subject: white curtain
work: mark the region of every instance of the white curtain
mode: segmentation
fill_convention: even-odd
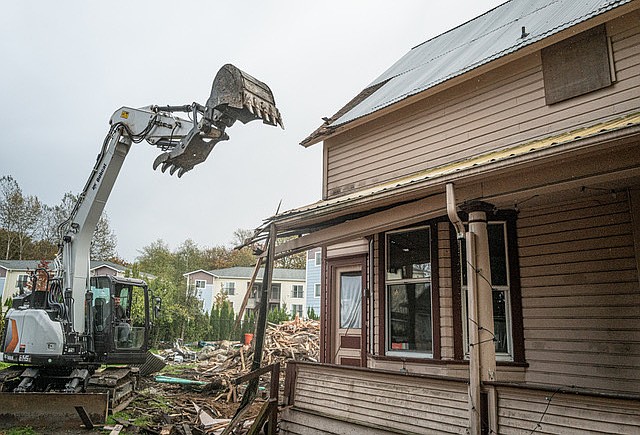
[[[362,278],[359,274],[357,275],[342,274],[340,277],[340,328],[361,328],[361,316]]]

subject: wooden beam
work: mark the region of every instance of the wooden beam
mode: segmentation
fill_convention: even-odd
[[[446,211],[445,198],[443,193],[369,215],[343,223],[288,241],[277,246],[275,250],[275,257],[279,258],[307,250],[316,247],[336,244],[395,228],[399,226],[408,225],[439,216],[444,215]]]

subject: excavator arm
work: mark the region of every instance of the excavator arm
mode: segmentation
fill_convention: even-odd
[[[83,332],[84,305],[83,299],[89,277],[88,258],[91,238],[131,144],[145,140],[163,151],[154,161],[153,168],[158,168],[180,177],[207,159],[216,143],[229,139],[224,129],[232,126],[236,120],[246,123],[255,120],[262,120],[265,124],[284,127],[272,93],[268,86],[232,65],[228,64],[221,68],[214,79],[210,96],[204,106],[197,103],[180,106],[149,106],[138,109],[123,107],[117,110],[110,119],[111,128],[107,135],[90,176],[69,219],[62,227],[62,247],[57,262],[58,270],[64,275],[65,305],[70,313],[69,322],[74,332]],[[189,113],[191,120],[180,119],[174,113]]]

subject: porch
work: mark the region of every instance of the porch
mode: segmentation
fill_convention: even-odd
[[[373,435],[391,433],[414,434],[467,434],[469,429],[468,395],[468,379],[416,374],[404,372],[298,362],[290,362],[287,367],[284,402],[286,407],[281,414],[280,429],[283,434],[317,435],[324,434],[369,434]],[[514,434],[576,434],[595,433],[640,434],[640,395],[622,395],[605,393],[568,386],[552,387],[517,383],[487,382],[483,384],[482,405],[472,411],[480,413],[483,433]]]

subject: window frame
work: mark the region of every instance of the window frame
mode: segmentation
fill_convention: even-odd
[[[304,298],[304,285],[299,284],[296,284],[292,285],[291,293],[291,297],[297,299]],[[299,290],[299,292],[296,291]]]
[[[303,304],[291,304],[291,315],[294,319],[297,312],[299,317],[301,320],[303,317]],[[299,307],[300,309],[298,312],[295,308],[295,307]]]
[[[380,353],[389,358],[425,360],[440,358],[440,328],[439,291],[438,282],[439,276],[437,268],[438,262],[437,221],[431,221],[424,223],[392,230],[381,233],[379,242],[381,243],[379,263],[380,277],[380,296],[383,325],[380,331],[379,347]],[[408,283],[413,284],[429,283],[430,287],[431,333],[431,352],[392,349],[390,345],[390,330],[391,324],[390,320],[389,287],[395,285]],[[429,233],[430,278],[394,279],[389,280],[387,275],[388,255],[388,236],[392,234],[414,231],[427,228]]]
[[[194,284],[196,289],[204,289],[206,286],[206,280],[196,279]],[[204,284],[200,286],[199,283],[200,283]]]
[[[314,298],[320,298],[321,296],[321,283],[315,283],[314,286]]]
[[[505,295],[505,304],[507,341],[506,339],[507,352],[498,352],[496,349],[496,361],[513,361],[513,356],[514,352],[513,345],[513,326],[511,310],[511,280],[509,258],[509,244],[507,227],[508,225],[507,221],[503,219],[487,220],[487,225],[498,225],[502,226],[504,241],[504,245],[506,278],[507,282],[506,285],[499,285],[493,284],[493,276],[492,279],[492,293],[503,292]],[[462,319],[468,318],[467,294],[468,288],[460,277],[461,295],[461,301]],[[462,322],[464,359],[469,359],[469,322]],[[462,275],[464,269],[460,268],[460,274]]]
[[[509,334],[510,356],[505,358],[503,354],[496,354],[496,361],[503,364],[526,365],[524,346],[524,333],[523,324],[519,259],[518,255],[517,218],[517,212],[513,210],[501,210],[488,217],[488,223],[504,222],[505,234],[507,269],[507,278],[509,286],[508,299],[509,306],[506,315],[511,324]],[[462,275],[460,260],[460,250],[456,235],[456,230],[450,224],[450,241],[452,257],[452,274],[454,318],[454,359],[459,360],[468,360],[467,346],[468,340],[468,328],[465,328],[463,319],[466,319],[466,301],[463,290]],[[460,215],[466,223],[466,216]]]
[[[234,296],[235,294],[235,282],[233,281],[224,281],[226,282],[222,282],[221,288],[222,292],[223,293],[228,296]]]
[[[321,250],[319,250],[314,253],[314,266],[321,266],[322,264],[322,254]]]

